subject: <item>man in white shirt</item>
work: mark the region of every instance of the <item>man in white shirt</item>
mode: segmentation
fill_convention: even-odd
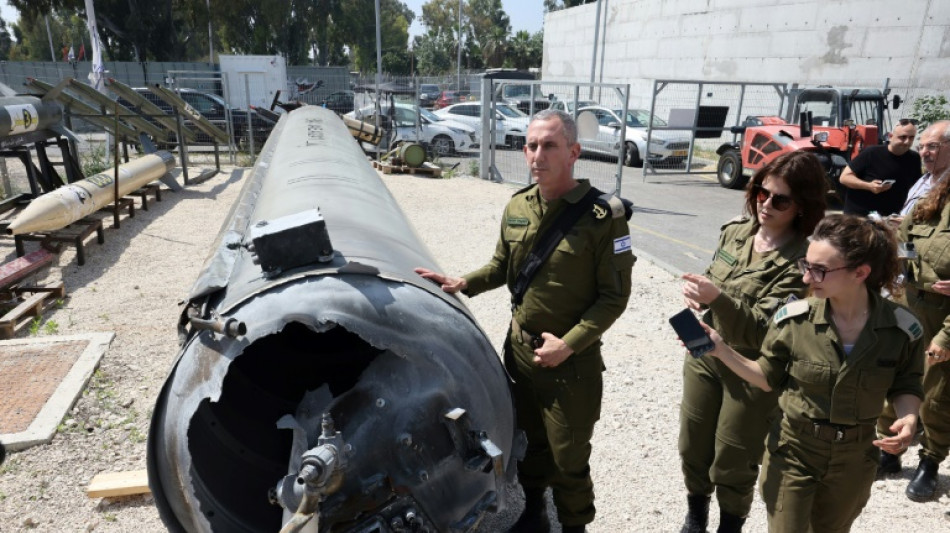
[[[950,120],[942,120],[932,124],[921,134],[918,150],[927,172],[914,185],[909,191],[906,202],[900,212],[901,218],[911,213],[917,201],[928,193],[935,183],[943,178],[950,166]]]

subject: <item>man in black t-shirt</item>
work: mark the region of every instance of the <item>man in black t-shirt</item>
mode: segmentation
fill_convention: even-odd
[[[921,177],[921,159],[919,154],[910,149],[916,136],[916,120],[901,119],[895,126],[889,138],[888,144],[868,147],[851,161],[840,177],[840,182],[845,188],[844,213],[866,216],[870,211],[875,211],[882,216],[899,213],[912,186]]]

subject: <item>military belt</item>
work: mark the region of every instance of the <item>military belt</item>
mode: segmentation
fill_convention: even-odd
[[[536,335],[522,328],[514,318],[512,318],[511,325],[512,333],[513,331],[515,337],[520,343],[533,348],[538,348],[543,345],[543,340],[540,335]]]
[[[912,285],[907,285],[906,289],[909,302],[912,298],[921,301],[937,304],[942,304],[948,302],[949,297],[939,293],[920,289]]]
[[[826,442],[841,443],[860,442],[868,436],[875,434],[875,429],[873,425],[846,425],[832,424],[827,421],[800,421],[789,419],[786,415],[786,420],[791,428],[796,432],[803,435],[807,435]]]

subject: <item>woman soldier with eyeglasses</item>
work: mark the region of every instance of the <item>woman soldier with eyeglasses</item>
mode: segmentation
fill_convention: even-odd
[[[687,305],[694,310],[706,310],[703,321],[720,331],[728,343],[750,360],[757,360],[769,319],[775,311],[791,297],[804,296],[805,286],[795,264],[806,253],[808,236],[824,214],[827,185],[824,171],[815,155],[799,151],[782,155],[755,173],[746,192],[745,210],[748,216],[733,220],[723,226],[717,251],[704,275],[685,274],[683,292]],[[720,509],[719,532],[740,531],[750,508],[766,435],[776,412],[777,395],[751,387],[714,358],[695,358],[686,355],[683,372],[683,396],[681,404],[679,447],[687,492],[688,513],[682,533],[706,532],[710,497],[715,491]]]
[[[866,504],[876,474],[878,448],[891,453],[904,449],[911,441],[923,392],[921,382],[924,339],[921,325],[909,310],[881,296],[882,288],[897,294],[896,280],[899,270],[896,238],[885,223],[850,215],[830,215],[820,222],[810,240],[806,257],[798,262],[811,297],[786,304],[773,316],[762,348],[762,357],[753,362],[727,345],[716,331],[708,329],[716,348],[709,354],[762,391],[782,391],[778,402],[783,415],[769,435],[759,490],[766,505],[770,533],[846,532]],[[891,427],[895,435],[876,440],[875,424],[886,398],[895,407],[898,417]]]

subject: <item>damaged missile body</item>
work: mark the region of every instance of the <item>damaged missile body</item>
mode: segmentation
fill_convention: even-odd
[[[516,429],[507,376],[492,346],[462,302],[412,272],[415,266],[438,268],[338,116],[326,109],[308,105],[282,117],[262,151],[188,300],[179,325],[183,346],[157,401],[148,440],[149,482],[164,524],[172,531],[270,532],[283,531],[346,532],[473,531],[485,514],[504,508],[504,485],[510,481],[525,441]]]

